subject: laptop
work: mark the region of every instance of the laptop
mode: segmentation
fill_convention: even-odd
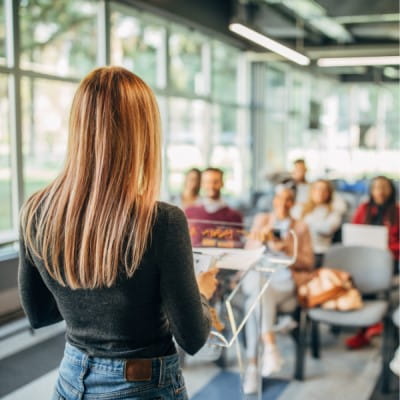
[[[344,223],[342,229],[342,241],[343,245],[348,246],[363,246],[384,249],[388,249],[388,230],[386,226],[381,226],[360,224],[356,224]]]

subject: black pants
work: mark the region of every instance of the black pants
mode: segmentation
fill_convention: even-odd
[[[323,266],[324,258],[324,254],[322,253],[317,253],[319,254],[314,254],[315,264],[315,268],[321,268],[319,267]]]

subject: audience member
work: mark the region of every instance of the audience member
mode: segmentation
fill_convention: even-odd
[[[302,206],[301,219],[307,224],[311,234],[313,250],[315,255],[316,267],[320,267],[323,262],[323,255],[331,245],[333,236],[340,226],[342,221],[342,214],[333,208],[333,199],[334,189],[329,181],[320,179],[316,181],[311,185],[311,189],[309,195],[309,200]]]
[[[293,241],[288,232],[292,228],[298,237],[298,258],[290,270],[284,269],[277,272],[273,275],[272,280],[263,297],[262,336],[264,347],[261,369],[262,376],[268,376],[280,369],[283,361],[277,346],[273,329],[278,308],[280,304],[295,296],[296,287],[308,273],[314,266],[314,260],[310,234],[306,224],[302,221],[295,221],[290,215],[290,211],[294,204],[296,192],[292,189],[279,184],[273,202],[273,212],[269,214],[265,213],[256,216],[252,228],[252,238],[259,238],[265,242],[271,251],[291,256],[293,252]],[[246,393],[256,392],[257,386],[257,369],[256,365],[257,337],[256,318],[253,314],[246,324],[247,354],[249,364],[245,376],[244,389]],[[249,307],[253,303],[259,287],[259,274],[250,272],[245,279],[243,290],[247,296],[247,303]],[[252,239],[248,247],[253,247],[254,239]]]
[[[185,174],[184,184],[182,192],[173,202],[179,206],[184,209],[190,206],[200,204],[200,196],[199,196],[201,184],[201,171],[196,168],[192,168]]]
[[[383,176],[378,176],[372,180],[370,187],[369,198],[367,202],[361,204],[356,211],[354,216],[352,222],[356,224],[385,225],[388,229],[388,246],[393,255],[394,263],[394,272],[398,273],[399,264],[400,232],[399,224],[400,218],[400,208],[397,202],[397,197],[396,188],[393,181]],[[355,335],[346,340],[346,344],[349,348],[354,349],[362,348],[370,343],[371,338],[382,333],[383,329],[383,323],[378,323],[366,329],[361,330]]]
[[[296,202],[301,204],[306,202],[308,198],[309,194],[310,186],[306,179],[307,167],[304,159],[298,159],[293,162],[292,178],[296,186]]]
[[[184,210],[189,221],[193,246],[206,246],[237,247],[240,245],[238,235],[234,231],[240,230],[243,219],[241,213],[229,207],[223,199],[221,193],[224,184],[223,179],[223,171],[217,168],[209,167],[202,174],[201,184],[203,195],[200,204],[191,206]],[[216,236],[211,234],[209,237],[204,237],[204,231],[219,227],[212,222],[228,223],[225,226],[232,226],[232,234],[229,229],[225,231],[228,235],[221,234]]]
[[[296,205],[292,210],[292,214],[294,218],[299,218],[301,211],[303,205],[308,201],[310,193],[311,185],[307,180],[306,176],[307,172],[307,168],[306,163],[304,159],[297,159],[293,164],[292,179],[296,187]],[[333,191],[332,204],[332,208],[343,216],[347,209],[347,204],[339,194]]]

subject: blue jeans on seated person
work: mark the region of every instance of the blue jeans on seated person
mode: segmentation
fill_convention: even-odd
[[[65,349],[64,356],[59,369],[59,374],[52,400],[137,400],[141,399],[150,400],[187,400],[188,397],[177,354],[147,360],[148,370],[148,376],[143,376],[135,380],[128,376],[127,367],[130,360],[92,357],[67,342]]]

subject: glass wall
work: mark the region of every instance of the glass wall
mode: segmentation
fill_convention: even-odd
[[[0,74],[0,242],[4,235],[8,236],[13,227],[12,220],[12,208],[11,185],[11,169],[10,146],[9,113],[8,90],[8,77],[4,74]]]
[[[73,76],[80,77],[92,69],[96,62],[97,36],[96,34],[98,1],[64,0],[51,1],[45,0],[37,0],[35,1],[20,1],[19,15],[20,19],[21,65],[22,69],[63,76]]]
[[[226,193],[237,196],[250,185],[250,133],[248,124],[249,102],[239,95],[238,68],[243,59],[242,53],[233,47],[185,26],[114,1],[110,2],[108,7],[96,0],[61,0],[53,2],[46,0],[0,0],[0,245],[17,236],[17,209],[29,195],[48,184],[59,173],[65,158],[67,143],[69,111],[74,92],[80,80],[92,69],[109,59],[112,65],[121,65],[140,76],[153,88],[159,101],[163,127],[164,145],[164,200],[181,191],[185,171],[193,167],[204,168],[212,163],[226,171]],[[5,16],[16,15],[20,31],[17,54],[6,63],[6,38],[8,22]],[[12,148],[19,142],[22,149]],[[13,12],[4,13],[6,8]]]
[[[53,180],[59,172],[64,159],[67,145],[68,113],[76,87],[76,83],[63,82],[24,77],[21,84],[23,125],[23,155],[24,177],[24,192],[26,197]]]
[[[169,78],[172,90],[184,94],[188,94],[202,96],[209,94],[208,78],[209,74],[207,62],[208,52],[208,42],[207,38],[195,32],[177,25],[172,24],[168,42],[169,54],[169,69],[170,73]]]
[[[400,86],[395,83],[342,83],[335,79],[306,73],[286,64],[272,63],[267,65],[264,80],[265,84],[264,115],[264,137],[263,144],[265,160],[260,162],[259,169],[267,173],[290,169],[292,161],[298,158],[305,158],[308,164],[310,179],[323,176],[354,179],[382,174],[399,178],[398,160],[400,155],[400,129],[399,112]]]
[[[165,46],[166,30],[161,21],[146,15],[140,14],[135,10],[129,7],[114,5],[111,17],[111,63],[115,65],[121,65],[138,75],[154,88],[164,88],[166,84],[165,69]]]
[[[5,42],[6,36],[5,15],[5,7],[4,0],[0,0],[0,65],[5,64],[6,60],[6,40]]]

